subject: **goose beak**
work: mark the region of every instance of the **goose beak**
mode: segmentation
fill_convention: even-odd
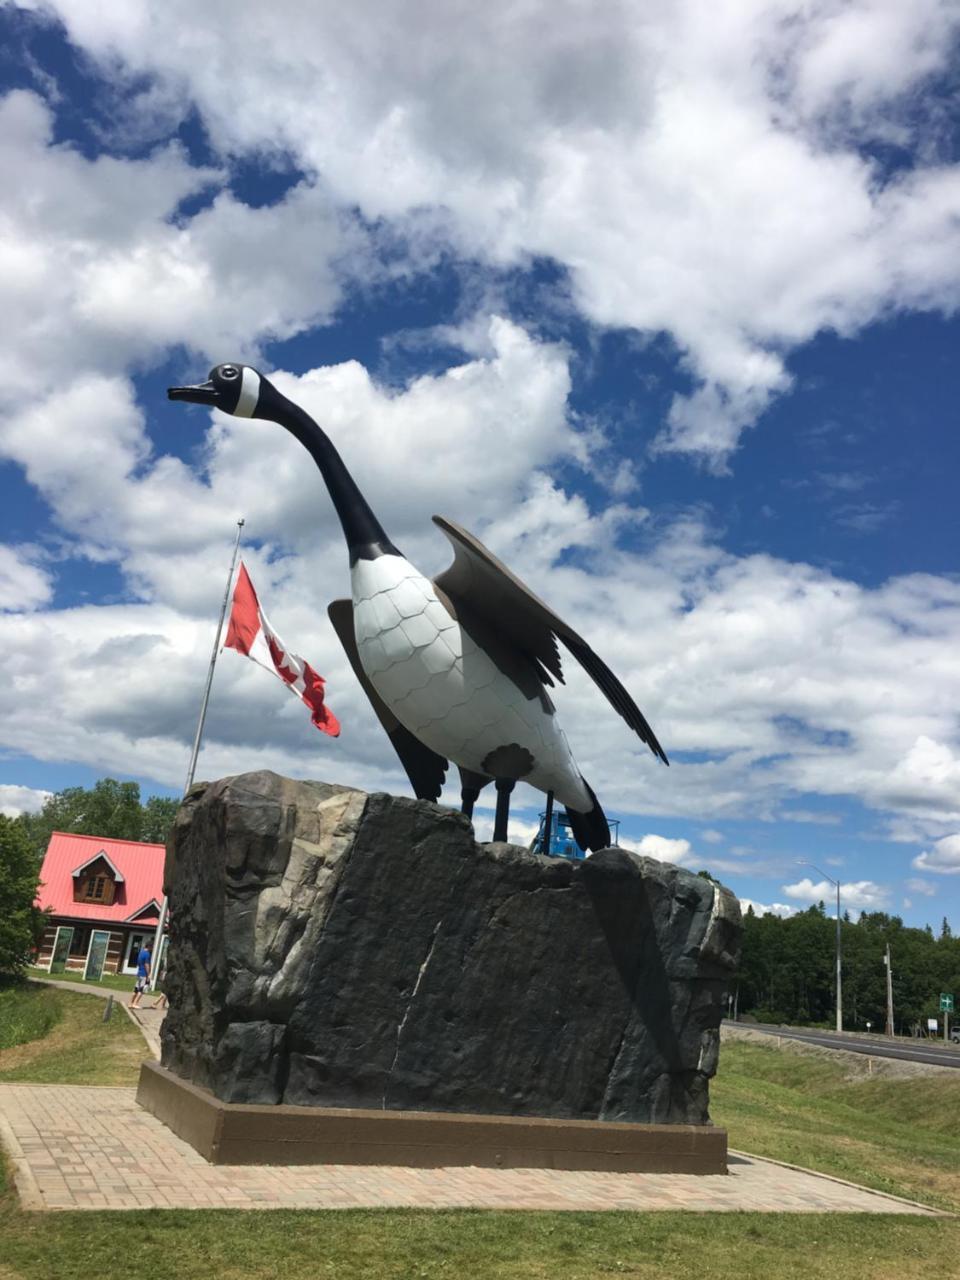
[[[218,392],[212,381],[192,386],[172,387],[167,390],[168,399],[172,401],[184,401],[207,405],[217,406],[218,398]]]

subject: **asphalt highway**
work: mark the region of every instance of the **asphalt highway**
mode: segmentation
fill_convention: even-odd
[[[808,1042],[824,1047],[866,1054],[871,1056],[892,1058],[960,1069],[960,1046],[950,1045],[931,1040],[912,1042],[900,1040],[890,1041],[883,1037],[854,1034],[839,1035],[818,1029],[806,1029],[754,1023],[740,1023],[724,1022],[730,1026],[739,1026],[744,1029]]]

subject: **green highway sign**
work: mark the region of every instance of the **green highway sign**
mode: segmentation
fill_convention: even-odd
[[[940,1012],[954,1012],[954,997],[952,994],[940,993]]]

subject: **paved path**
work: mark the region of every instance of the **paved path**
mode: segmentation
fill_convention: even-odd
[[[840,1033],[756,1023],[725,1023],[723,1025],[815,1044],[821,1047],[837,1049],[879,1057],[899,1059],[931,1065],[960,1069],[960,1046],[933,1041],[908,1042],[857,1033]]]
[[[706,1211],[867,1212],[938,1216],[935,1211],[818,1175],[741,1154],[731,1158],[729,1177],[457,1168],[419,1170],[376,1166],[213,1166],[136,1104],[133,1089],[50,1085],[0,1084],[0,1138],[12,1157],[23,1208],[39,1210],[226,1207],[238,1209],[384,1207],[650,1211],[672,1209]]]
[[[91,995],[106,1000],[113,996],[116,1005],[121,1006],[143,1035],[155,1058],[159,1060],[161,1055],[160,1028],[165,1016],[165,1010],[151,1008],[156,998],[153,994],[144,997],[146,1003],[131,1009],[130,1002],[132,991],[115,990],[92,984],[44,978],[31,975],[29,981],[54,987],[68,992]]]

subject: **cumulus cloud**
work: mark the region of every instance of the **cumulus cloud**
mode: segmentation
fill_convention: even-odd
[[[887,887],[868,880],[861,880],[841,884],[841,909],[880,910],[888,906],[889,894]],[[788,898],[809,903],[825,902],[829,903],[835,899],[836,887],[825,880],[815,883],[809,878],[804,878],[793,884],[786,884],[781,887]]]
[[[286,153],[322,182],[338,205],[394,228],[411,256],[444,250],[496,266],[550,256],[567,269],[573,303],[595,324],[671,333],[690,373],[691,390],[675,400],[657,448],[695,453],[719,469],[742,432],[791,384],[784,356],[824,328],[848,335],[895,308],[953,309],[960,297],[960,169],[940,159],[938,123],[915,109],[917,90],[947,67],[960,21],[955,7],[940,0],[829,0],[814,5],[782,0],[704,10],[692,0],[649,11],[614,3],[587,17],[576,0],[552,4],[547,23],[539,8],[508,3],[443,9],[422,0],[392,17],[370,0],[343,8],[283,0],[236,23],[234,8],[217,0],[198,12],[184,1],[93,7],[84,0],[46,0],[41,11],[59,16],[71,38],[123,88],[121,118],[143,120],[154,107],[165,122],[195,104],[220,155]],[[871,156],[869,146],[894,143],[907,161],[889,173]],[[127,263],[119,288],[144,277]],[[107,264],[96,277],[109,298]]]
[[[116,376],[133,364],[153,361],[180,343],[208,359],[250,354],[265,337],[284,337],[329,318],[340,297],[339,263],[350,248],[358,265],[363,259],[362,238],[350,216],[336,211],[320,186],[303,182],[276,205],[253,209],[221,189],[226,175],[218,169],[193,167],[177,143],[159,147],[144,160],[103,155],[91,160],[69,145],[53,141],[53,113],[36,94],[16,90],[0,100],[0,159],[6,172],[18,174],[0,193],[0,307],[18,323],[8,326],[0,358],[0,403],[18,404],[81,377]],[[188,218],[178,211],[185,199],[206,193],[214,195],[213,202]]]
[[[921,871],[943,874],[960,874],[960,834],[953,834],[938,840],[930,850],[920,853],[912,862],[913,867]]]
[[[785,919],[796,914],[798,909],[786,904],[778,903],[764,904],[748,898],[740,898],[741,911],[745,915],[749,909],[752,909],[755,915],[760,916],[771,914]]]
[[[273,376],[326,425],[397,544],[428,573],[444,568],[451,552],[428,516],[438,510],[468,524],[559,613],[580,628],[636,697],[673,760],[669,774],[639,745],[572,658],[555,701],[585,777],[616,802],[612,815],[662,814],[709,825],[725,817],[813,819],[801,800],[811,795],[852,796],[884,815],[923,822],[932,840],[955,832],[960,676],[954,656],[960,621],[960,587],[949,578],[910,574],[869,589],[822,569],[765,555],[734,556],[723,549],[696,515],[651,522],[642,509],[622,503],[597,512],[556,478],[557,463],[580,464],[583,443],[570,421],[568,356],[501,317],[485,319],[485,353],[402,387],[380,387],[357,362]],[[133,757],[144,775],[174,786],[181,778],[236,517],[247,517],[246,559],[273,621],[288,640],[329,678],[330,701],[346,729],[336,746],[320,744],[295,705],[279,705],[270,681],[225,659],[220,664],[203,767],[211,773],[263,765],[371,785],[407,785],[325,621],[326,603],[349,589],[343,541],[321,479],[300,446],[274,425],[165,405],[198,434],[197,468],[153,450],[129,382],[91,374],[10,415],[0,438],[49,503],[77,553],[116,562],[126,577],[132,603],[0,617],[0,642],[14,677],[0,693],[7,745],[48,759],[51,751],[107,771],[124,770]],[[720,872],[760,871],[757,860],[719,861],[703,858]],[[55,712],[41,697],[42,680],[54,678],[60,691]],[[677,845],[671,860],[691,862],[698,855]],[[79,427],[75,436],[59,437],[65,419]],[[763,874],[781,875],[778,862],[766,859]]]
[[[23,813],[32,813],[39,812],[52,794],[48,791],[30,788],[25,786],[6,784],[0,784],[0,813],[13,819]]]
[[[659,861],[671,863],[682,866],[688,865],[694,857],[690,842],[684,838],[672,838],[650,833],[637,840],[622,839],[621,844],[632,851]]]
[[[48,602],[52,594],[52,580],[48,571],[34,562],[36,555],[35,549],[17,548],[0,544],[0,610],[19,610],[36,608]]]
[[[657,448],[692,451],[719,467],[745,427],[787,386],[786,354],[826,325],[846,334],[897,307],[952,308],[958,297],[958,181],[926,123],[905,106],[948,55],[955,19],[941,3],[758,4],[703,14],[688,2],[642,17],[618,4],[584,18],[581,5],[563,2],[543,16],[504,4],[427,13],[279,4],[238,24],[225,5],[56,3],[42,9],[61,16],[77,45],[108,68],[125,127],[164,137],[180,112],[198,106],[218,160],[198,168],[176,144],[92,159],[55,138],[52,110],[35,94],[17,92],[0,101],[0,155],[17,180],[1,191],[0,308],[16,319],[0,357],[0,452],[25,470],[74,554],[120,567],[130,604],[47,609],[59,566],[24,547],[0,548],[0,643],[6,656],[0,708],[10,748],[180,783],[236,518],[247,517],[247,561],[279,630],[326,675],[345,737],[326,742],[266,676],[226,654],[220,665],[201,770],[209,775],[262,766],[401,790],[407,786],[325,620],[325,603],[348,589],[343,543],[320,478],[297,444],[276,427],[174,406],[148,407],[197,439],[189,463],[153,446],[129,375],[185,345],[184,376],[333,317],[351,281],[370,279],[377,236],[392,237],[395,272],[410,274],[441,253],[503,269],[545,254],[565,266],[573,305],[595,324],[671,333],[691,384],[673,407]],[[637,504],[634,472],[605,478],[617,500],[601,512],[574,491],[568,469],[594,467],[599,438],[570,412],[570,353],[487,308],[450,333],[464,357],[441,372],[385,387],[358,360],[272,376],[327,427],[397,543],[429,573],[444,567],[450,550],[427,518],[436,510],[467,523],[595,646],[635,695],[674,760],[669,774],[648,756],[572,661],[557,706],[584,772],[623,814],[684,816],[698,827],[732,817],[826,822],[809,797],[851,795],[892,822],[891,832],[929,845],[921,871],[949,861],[958,821],[960,585],[948,576],[910,574],[870,588],[804,562],[726,552],[697,513],[650,514]],[[290,154],[307,174],[278,204],[252,209],[225,185],[236,156]],[[896,139],[905,161],[891,176],[869,159],[869,143]],[[698,855],[678,839],[642,850],[691,865]]]

